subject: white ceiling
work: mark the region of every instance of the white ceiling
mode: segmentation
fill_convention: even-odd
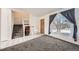
[[[27,13],[34,14],[32,15],[38,16],[42,16],[48,14],[52,12],[54,12],[61,9],[62,8],[15,8],[18,10],[25,11]]]

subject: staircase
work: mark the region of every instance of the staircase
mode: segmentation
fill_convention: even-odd
[[[14,25],[13,29],[12,38],[13,39],[21,37],[23,37],[23,26],[21,25]]]

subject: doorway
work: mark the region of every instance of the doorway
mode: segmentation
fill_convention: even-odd
[[[44,19],[41,19],[40,22],[40,33],[43,34],[44,34]]]

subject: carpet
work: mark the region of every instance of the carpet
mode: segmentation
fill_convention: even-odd
[[[43,36],[30,40],[20,44],[10,47],[0,50],[2,51],[79,51],[79,46],[65,41],[52,37],[51,36],[43,35]]]

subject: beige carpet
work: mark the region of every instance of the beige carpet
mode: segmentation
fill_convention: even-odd
[[[74,44],[69,43],[58,39],[56,38],[45,35],[42,36],[35,39],[33,39],[29,41],[23,43],[10,47],[6,48],[0,51],[79,51],[79,46]]]

